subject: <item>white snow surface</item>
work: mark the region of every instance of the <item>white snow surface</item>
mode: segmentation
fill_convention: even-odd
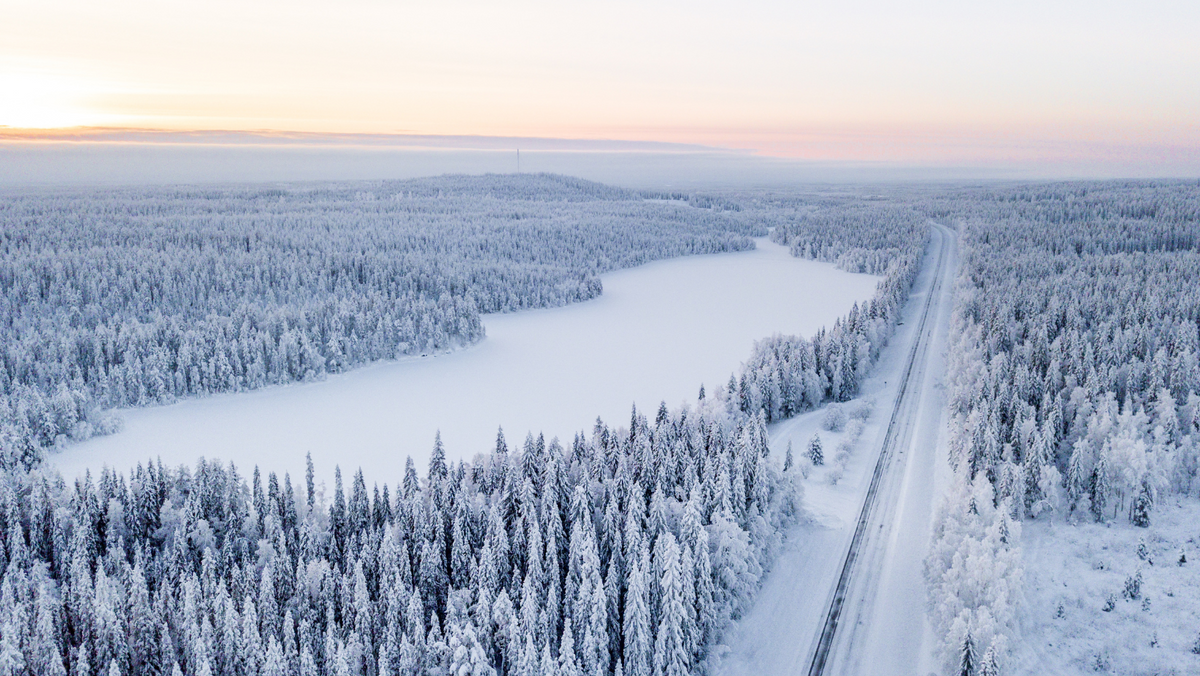
[[[661,400],[672,406],[694,400],[702,382],[711,393],[749,356],[754,341],[776,333],[811,335],[873,295],[878,277],[840,271],[830,264],[791,258],[786,248],[762,238],[754,251],[678,258],[603,275],[604,293],[597,299],[560,308],[485,316],[487,338],[475,346],[449,353],[378,363],[320,381],[193,399],[166,406],[123,410],[124,431],[69,447],[51,459],[68,481],[90,468],[94,476],[103,465],[123,471],[157,456],[167,465],[192,464],[200,457],[232,461],[243,471],[259,464],[263,469],[303,477],[306,451],[312,453],[318,477],[328,479],[339,464],[346,476],[360,466],[369,482],[397,484],[402,477],[406,456],[411,455],[423,474],[438,430],[451,460],[494,450],[497,427],[502,425],[511,450],[522,444],[528,431],[568,443],[576,431],[590,430],[598,415],[613,425],[627,425],[632,402],[651,416]]]
[[[1150,528],[1137,528],[1127,522],[1072,524],[1041,521],[1025,522],[1022,531],[1023,559],[1025,571],[1025,605],[1020,619],[1022,639],[1014,648],[1009,667],[1013,675],[1057,674],[1065,676],[1094,673],[1183,675],[1200,673],[1200,656],[1192,651],[1200,644],[1200,550],[1195,539],[1200,517],[1200,500],[1175,495],[1154,508]],[[1137,599],[1124,595],[1126,580],[1140,571],[1143,576]],[[1102,610],[1110,594],[1116,601],[1111,611]],[[1145,559],[1137,554],[1141,543],[1145,543]],[[1179,563],[1182,554],[1187,562]]]
[[[943,279],[942,292],[930,313],[932,340],[922,372],[915,369],[908,388],[920,388],[912,412],[910,440],[892,460],[885,484],[897,495],[890,509],[871,522],[879,532],[866,541],[842,615],[835,647],[825,673],[911,676],[933,672],[933,641],[926,613],[927,599],[922,567],[931,537],[934,499],[942,494],[950,478],[943,415],[945,400],[944,359],[952,306],[951,283],[957,263],[956,250],[951,248]],[[873,411],[838,483],[829,483],[830,467],[814,468],[803,482],[807,520],[789,532],[784,550],[765,579],[754,606],[725,636],[725,654],[718,660],[716,672],[727,676],[763,676],[767,674],[806,674],[862,505],[896,401],[901,374],[914,339],[919,312],[932,282],[932,266],[928,256],[896,332],[870,378],[863,383],[861,399],[871,399]],[[824,408],[770,426],[771,455],[782,458],[790,441],[797,459],[815,432],[821,434],[827,459],[842,437],[820,429]],[[857,402],[843,404],[851,411]]]

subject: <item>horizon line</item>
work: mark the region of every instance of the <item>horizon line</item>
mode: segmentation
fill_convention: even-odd
[[[711,153],[760,156],[759,150],[670,141],[627,139],[612,137],[574,137],[474,134],[431,134],[399,130],[391,132],[334,132],[274,129],[269,128],[249,129],[228,128],[184,129],[90,125],[38,128],[0,125],[0,142],[48,142],[157,144],[166,145],[263,146],[307,145],[320,146],[461,149],[466,150],[562,150],[643,151],[685,153]]]

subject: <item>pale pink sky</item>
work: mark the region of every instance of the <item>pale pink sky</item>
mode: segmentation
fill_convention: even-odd
[[[1118,157],[1141,162],[1195,158],[1200,140],[1200,2],[1079,0],[976,3],[926,1],[906,4],[873,1],[597,2],[410,0],[277,1],[81,0],[0,0],[0,125],[12,127],[115,126],[119,127],[438,134],[672,141],[752,150],[758,154],[803,159],[937,163],[1083,160]]]

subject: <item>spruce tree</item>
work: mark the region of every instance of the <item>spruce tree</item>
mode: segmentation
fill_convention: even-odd
[[[824,464],[823,452],[822,447],[822,442],[819,434],[814,434],[809,443],[808,450],[809,458],[814,466],[820,466]]]
[[[628,588],[625,597],[624,623],[622,632],[624,637],[624,665],[627,676],[651,676],[653,667],[652,653],[653,649],[653,635],[650,624],[651,620],[649,605],[648,581],[641,562],[643,558],[639,552],[632,557]]]
[[[654,647],[654,676],[685,676],[689,673],[690,662],[685,631],[686,616],[679,547],[670,531],[661,534],[655,546],[655,567],[661,571],[659,620]]]
[[[559,648],[558,665],[557,676],[581,676],[582,672],[576,656],[573,634],[570,621],[565,621]]]
[[[975,651],[970,632],[965,635],[959,651],[958,669],[957,672],[958,676],[976,676]]]
[[[411,500],[415,498],[419,491],[419,483],[417,473],[411,456],[406,456],[406,462],[405,473],[403,482],[402,497],[406,500]]]
[[[1135,526],[1145,528],[1149,526],[1151,518],[1150,515],[1153,508],[1153,497],[1152,490],[1146,480],[1143,480],[1136,496],[1132,503],[1130,513],[1130,522]]]
[[[439,429],[435,434],[434,446],[430,456],[429,469],[427,476],[431,483],[440,481],[446,478],[448,474],[448,468],[446,462],[446,456],[444,447],[441,438]]]
[[[306,472],[305,476],[306,480],[305,489],[306,487],[306,499],[309,512],[313,509],[315,501],[314,469],[311,452],[306,452]]]
[[[979,668],[979,676],[1000,676],[1000,670],[998,661],[994,647],[989,647],[985,653]]]
[[[330,542],[331,550],[331,559],[339,565],[343,565],[347,543],[348,527],[346,515],[346,506],[342,484],[340,466],[335,466],[334,494],[333,503],[330,508],[329,521],[332,538]]]

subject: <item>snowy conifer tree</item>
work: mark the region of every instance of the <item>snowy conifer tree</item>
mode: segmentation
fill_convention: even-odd
[[[822,444],[819,434],[814,434],[809,443],[808,448],[808,452],[809,458],[814,466],[820,466],[824,464]]]

